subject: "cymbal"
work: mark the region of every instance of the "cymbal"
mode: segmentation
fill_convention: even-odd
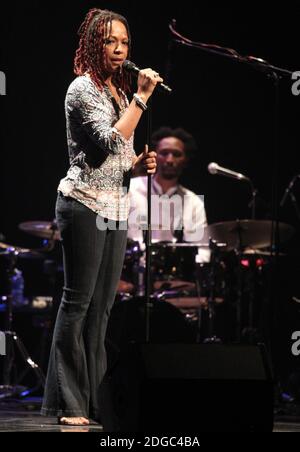
[[[175,242],[169,242],[164,241],[160,242],[152,242],[151,245],[154,248],[170,248],[168,247],[175,248],[197,248],[201,246],[206,248],[209,247],[209,244],[207,243],[193,242],[179,242],[181,243]]]
[[[176,280],[159,280],[154,282],[154,289],[157,290],[184,290],[189,291],[196,290],[196,283],[188,281]]]
[[[170,298],[166,296],[163,300],[170,303],[179,309],[185,309],[187,310],[193,308],[197,308],[201,307],[206,308],[208,307],[208,298],[206,297],[174,297]],[[218,297],[214,299],[214,304],[220,304],[224,302],[224,298]]]
[[[206,233],[210,237],[218,242],[224,242],[228,244],[226,250],[252,248],[257,248],[255,249],[271,247],[272,241],[272,221],[266,220],[250,220],[240,220],[215,223],[208,226]],[[290,239],[295,234],[295,229],[291,225],[283,223],[279,223],[279,243],[282,243]]]
[[[19,229],[25,232],[34,236],[49,240],[58,240],[60,239],[60,235],[56,225],[55,222],[39,221],[31,221],[29,222],[24,222],[19,224]]]
[[[253,256],[252,255],[256,257],[263,256],[268,256],[275,255],[275,253],[268,250],[252,248],[245,248],[247,249],[243,250],[243,255],[249,256]],[[279,252],[278,255],[281,256],[286,256],[286,253]]]
[[[18,257],[27,258],[35,258],[42,257],[42,255],[38,252],[34,250],[20,247],[4,243],[5,242],[0,242],[0,255],[6,255],[8,256],[12,254],[18,255]]]
[[[209,248],[210,246],[208,241],[202,242],[168,242],[164,241],[160,242],[159,241],[157,242],[152,242],[151,245],[152,248]],[[226,243],[217,243],[218,247],[223,248],[221,247],[226,247]]]

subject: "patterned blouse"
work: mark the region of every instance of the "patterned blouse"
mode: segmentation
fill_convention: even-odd
[[[120,90],[120,104],[119,106],[106,85],[101,93],[88,75],[78,77],[70,84],[66,96],[65,103],[67,139],[70,163],[70,167],[65,178],[61,180],[58,188],[63,194],[74,198],[98,214],[105,218],[117,221],[127,220],[129,212],[129,188],[132,164],[135,153],[133,147],[133,134],[128,141],[113,126],[123,114],[128,106],[127,96]]]

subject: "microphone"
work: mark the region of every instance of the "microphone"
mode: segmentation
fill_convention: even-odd
[[[125,60],[123,63],[123,68],[127,71],[133,73],[137,77],[141,69],[138,67],[132,62],[128,60]],[[166,93],[170,94],[172,93],[172,89],[168,86],[160,82],[158,82],[158,89],[159,89]]]
[[[287,198],[290,194],[296,181],[300,176],[300,175],[297,175],[293,177],[293,178],[290,182],[284,193],[284,194],[280,203],[280,207],[284,207],[283,206],[285,203]]]
[[[211,162],[208,166],[208,170],[210,174],[215,175],[220,175],[225,176],[239,180],[250,181],[250,179],[246,176],[242,174],[220,166],[216,163],[215,162]]]

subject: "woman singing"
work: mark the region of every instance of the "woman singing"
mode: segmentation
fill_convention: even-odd
[[[88,12],[79,30],[80,40],[74,63],[74,69],[77,76],[68,89],[65,102],[67,136],[70,166],[66,177],[59,182],[56,210],[57,223],[61,235],[63,250],[65,279],[62,299],[55,326],[42,410],[43,415],[57,416],[59,423],[70,425],[88,425],[90,418],[99,419],[101,407],[99,403],[99,387],[106,370],[106,355],[104,343],[109,314],[113,304],[122,268],[126,245],[129,198],[128,193],[131,171],[140,167],[149,173],[154,173],[156,168],[156,153],[145,151],[137,158],[133,148],[133,133],[158,82],[163,82],[159,75],[150,68],[140,71],[133,100],[129,103],[126,96],[129,86],[129,76],[121,70],[124,60],[130,57],[130,34],[127,20],[118,14],[107,10],[93,9]]]

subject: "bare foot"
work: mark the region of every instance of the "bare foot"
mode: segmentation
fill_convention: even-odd
[[[59,419],[59,423],[63,425],[73,425],[77,426],[84,425],[89,425],[89,421],[87,418],[83,417],[62,417],[60,418]]]

